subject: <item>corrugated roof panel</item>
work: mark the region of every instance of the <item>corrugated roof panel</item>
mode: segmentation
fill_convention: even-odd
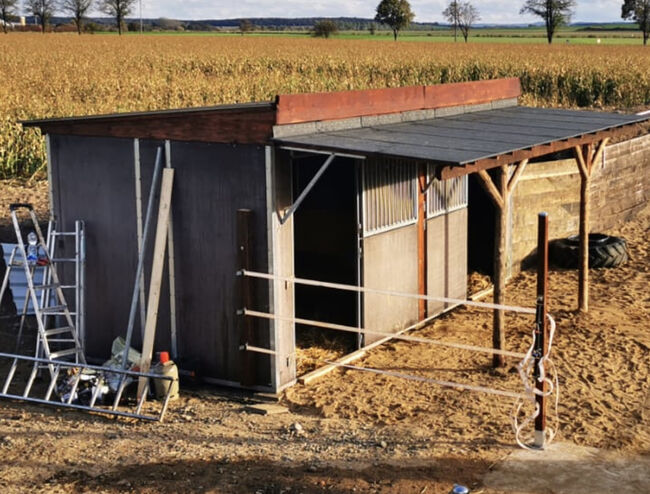
[[[295,136],[275,139],[281,145],[352,153],[364,155],[380,155],[426,161],[443,165],[461,165],[529,149],[649,120],[650,116],[628,115],[587,111],[517,107],[511,107],[417,121]]]

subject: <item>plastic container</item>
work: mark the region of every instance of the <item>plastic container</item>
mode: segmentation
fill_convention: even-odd
[[[27,263],[30,265],[35,265],[38,259],[38,249],[37,244],[38,240],[36,235],[34,232],[30,232],[27,238],[28,242],[27,251]]]
[[[170,386],[171,388],[169,395],[171,400],[179,399],[179,379],[178,369],[175,363],[168,359],[165,363],[160,363],[153,368],[154,373],[173,378],[173,381],[158,379],[154,379],[154,386],[156,398],[163,400]]]

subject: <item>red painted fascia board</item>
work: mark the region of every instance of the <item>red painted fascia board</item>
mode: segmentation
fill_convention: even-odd
[[[280,125],[343,119],[364,116],[377,115],[464,105],[485,103],[497,100],[515,98],[522,94],[519,78],[493,80],[397,88],[378,89],[324,93],[316,93],[285,95],[279,95],[276,100],[277,113],[276,124]]]

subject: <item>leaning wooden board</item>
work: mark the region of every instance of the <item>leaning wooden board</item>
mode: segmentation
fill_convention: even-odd
[[[163,170],[157,227],[154,249],[154,253],[146,315],[146,319],[140,368],[141,372],[148,372],[150,368],[155,337],[160,295],[165,259],[165,255],[170,214],[174,169],[168,168]],[[147,378],[140,378],[138,386],[138,401],[146,388]]]

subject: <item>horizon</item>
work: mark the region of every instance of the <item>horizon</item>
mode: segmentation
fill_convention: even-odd
[[[228,2],[211,2],[207,0],[187,0],[180,2],[173,0],[136,0],[132,14],[128,18],[158,19],[163,18],[189,22],[194,21],[279,18],[284,19],[307,18],[328,18],[351,17],[366,19],[374,18],[377,1],[361,0],[331,0],[327,2],[304,2],[300,0],[242,0],[234,5]],[[514,3],[507,0],[485,0],[472,2],[479,10],[481,18],[477,25],[521,25],[536,24],[540,19],[535,16],[518,14],[524,0]],[[595,23],[621,23],[621,2],[617,0],[597,0],[595,1],[578,1],[571,24]],[[410,0],[411,7],[416,16],[413,22],[447,24],[441,13],[449,1],[437,0]],[[31,17],[26,6],[26,0],[20,2],[20,15]],[[88,17],[101,18],[110,18],[93,9]]]

